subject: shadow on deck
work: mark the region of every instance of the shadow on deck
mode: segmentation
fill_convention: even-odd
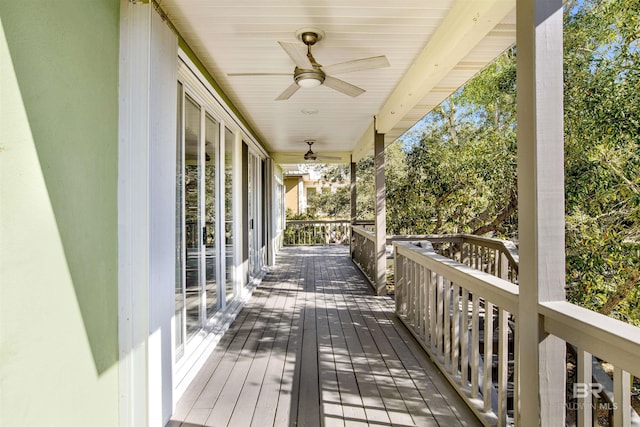
[[[393,301],[388,297],[373,296],[370,286],[349,258],[348,247],[340,246],[286,247],[279,255],[277,265],[264,279],[179,402],[169,426],[329,426],[360,425],[431,426],[481,425],[395,316]]]

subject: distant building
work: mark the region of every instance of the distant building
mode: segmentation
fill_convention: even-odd
[[[317,171],[312,169],[308,170],[297,170],[285,170],[283,178],[285,189],[285,202],[286,210],[294,214],[299,214],[307,212],[317,214],[321,214],[317,212],[309,212],[310,208],[308,202],[314,195],[323,193],[328,191],[334,192],[341,187],[347,186],[349,182],[332,182],[321,180],[321,174]]]

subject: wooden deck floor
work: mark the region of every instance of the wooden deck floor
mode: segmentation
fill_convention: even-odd
[[[321,247],[287,247],[279,256],[277,266],[264,279],[179,402],[169,426],[305,426],[355,426],[359,425],[430,426],[481,425],[395,317],[392,298],[373,296],[369,285],[351,261],[346,247],[325,246]]]

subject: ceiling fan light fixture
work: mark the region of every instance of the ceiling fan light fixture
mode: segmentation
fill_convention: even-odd
[[[317,160],[317,154],[315,153],[310,149],[308,150],[306,154],[305,152],[304,159],[307,161],[313,161]]]
[[[300,70],[294,74],[294,78],[295,82],[302,88],[311,88],[319,86],[324,82],[325,78],[324,74],[316,70]]]

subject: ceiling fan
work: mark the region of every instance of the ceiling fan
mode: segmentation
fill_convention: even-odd
[[[304,160],[308,162],[313,162],[318,160],[321,161],[338,161],[343,159],[337,156],[330,156],[320,155],[316,153],[312,150],[312,145],[317,141],[309,139],[304,141],[309,147],[308,151],[303,155]],[[295,160],[299,159],[300,155],[287,154],[286,157],[289,157]]]
[[[335,74],[345,73],[387,67],[390,65],[385,56],[379,56],[359,59],[335,64],[327,66],[323,66],[316,61],[311,52],[311,47],[324,38],[324,34],[321,30],[313,28],[303,28],[296,33],[298,39],[306,45],[306,50],[298,43],[278,41],[280,45],[295,64],[293,75],[294,82],[279,95],[276,100],[287,100],[301,88],[309,88],[324,85],[349,96],[356,97],[362,94],[366,90],[331,76]],[[282,73],[230,73],[229,76],[283,75]]]

